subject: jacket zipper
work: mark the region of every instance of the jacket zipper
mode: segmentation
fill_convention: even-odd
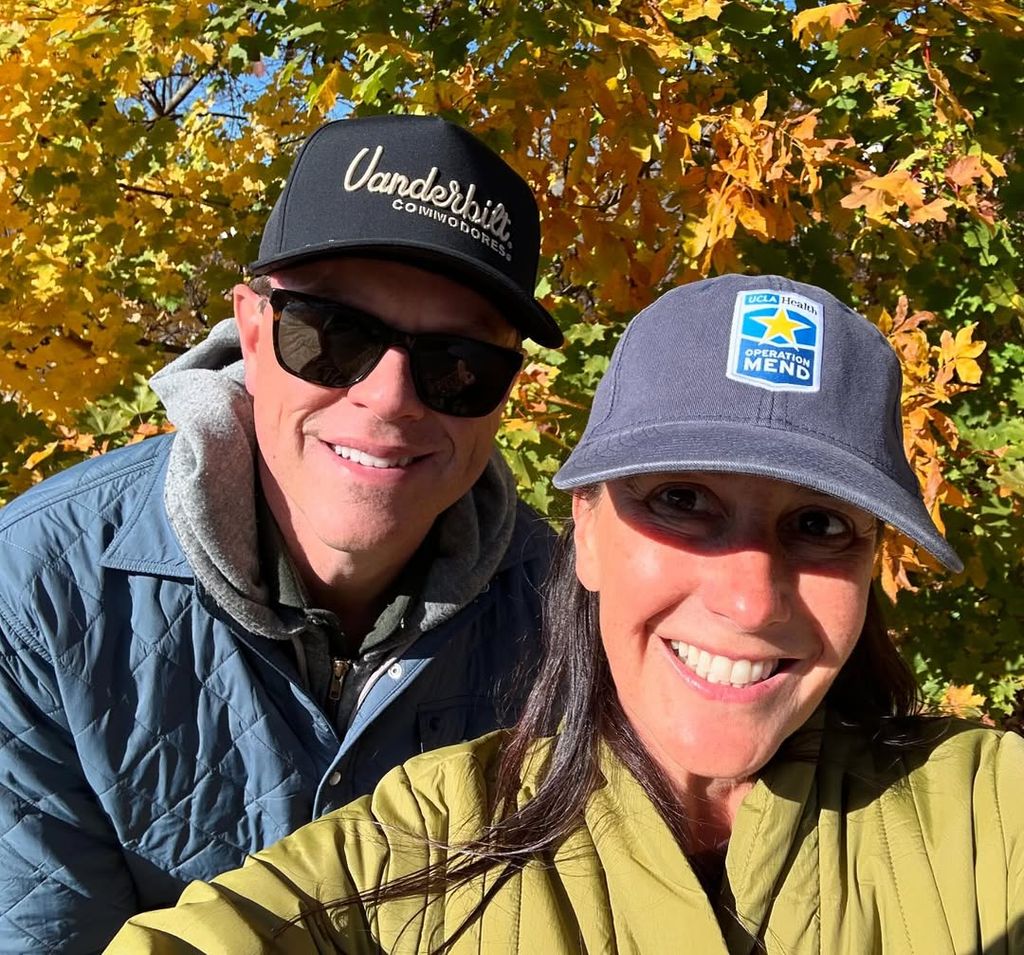
[[[351,666],[351,662],[342,658],[333,658],[331,662],[332,671],[329,686],[328,698],[331,702],[336,703],[340,700],[342,692],[342,685],[345,677]]]
[[[337,711],[337,705],[341,698],[343,681],[345,676],[352,666],[351,661],[341,658],[333,658],[331,662],[331,676],[329,684],[328,699],[330,701],[332,710]]]

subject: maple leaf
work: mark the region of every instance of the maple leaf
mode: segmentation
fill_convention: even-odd
[[[981,180],[985,186],[992,186],[992,177],[977,155],[968,155],[957,159],[948,165],[945,171],[945,179],[959,189],[973,184],[975,180]]]
[[[947,687],[943,695],[942,705],[944,710],[952,715],[963,717],[977,717],[987,698],[981,694],[975,693],[974,684],[959,685],[950,683]]]
[[[950,204],[948,200],[939,197],[931,201],[911,209],[907,219],[912,225],[930,221],[941,222],[946,222],[948,218],[947,208]]]
[[[813,7],[795,14],[792,21],[792,38],[800,41],[802,46],[807,46],[816,40],[825,41],[834,39],[848,22],[855,22],[860,15],[861,2],[843,2]]]
[[[1021,36],[1019,6],[1002,0],[960,0],[905,8],[863,3],[729,5],[716,0],[640,0],[590,4],[432,3],[416,14],[397,0],[312,0],[290,4],[167,2],[138,1],[124,17],[111,6],[11,0],[0,9],[0,256],[2,283],[0,370],[0,502],[66,463],[166,427],[161,420],[103,404],[105,431],[81,417],[194,341],[230,310],[224,294],[255,256],[266,217],[299,144],[324,118],[384,112],[438,112],[478,133],[527,179],[543,215],[539,295],[561,323],[609,330],[605,337],[580,336],[513,391],[537,422],[516,459],[522,493],[540,507],[561,507],[544,484],[575,440],[622,322],[664,289],[720,271],[779,272],[824,286],[876,318],[902,362],[905,445],[932,512],[965,538],[965,562],[980,553],[984,571],[962,587],[928,579],[932,564],[907,541],[884,545],[878,571],[886,593],[929,592],[900,603],[903,622],[931,652],[969,637],[989,661],[996,632],[1024,625],[1005,600],[1024,536],[1024,441],[1019,431],[1021,240],[1009,211],[1023,127],[1013,69]],[[994,373],[982,375],[977,337],[988,339]],[[978,692],[987,695],[994,665],[979,662]],[[24,460],[56,440],[58,448],[26,470]],[[940,606],[948,632],[927,615]],[[76,446],[88,434],[100,435],[90,450]]]

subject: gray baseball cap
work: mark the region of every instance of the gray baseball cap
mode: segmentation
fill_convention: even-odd
[[[902,375],[896,354],[876,327],[823,289],[777,276],[724,275],[670,290],[632,320],[616,347],[608,370],[598,386],[585,433],[553,481],[565,490],[642,473],[702,470],[760,475],[808,487],[858,506],[898,529],[952,571],[962,570],[962,562],[937,529],[922,501],[920,486],[903,450],[900,403]]]

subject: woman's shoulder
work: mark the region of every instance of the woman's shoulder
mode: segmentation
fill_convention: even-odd
[[[912,783],[931,789],[946,782],[973,780],[976,798],[985,788],[996,793],[1016,793],[1015,800],[1024,789],[1024,739],[1020,735],[952,717],[944,718],[918,718],[909,729],[908,752],[915,747],[921,750],[922,759],[910,757]]]
[[[889,791],[891,796],[912,795],[915,802],[968,804],[982,802],[998,805],[1004,801],[1019,800],[1019,793],[1024,792],[1024,737],[955,717],[920,716],[893,720],[870,730],[831,726],[828,736],[839,746],[824,746],[823,756],[831,750],[841,766],[842,775],[857,778],[866,787]]]
[[[499,730],[471,740],[429,751],[413,757],[385,774],[368,799],[374,815],[389,814],[388,806],[396,801],[406,803],[411,799],[440,813],[466,803],[486,802],[494,785],[501,756],[509,731]]]
[[[417,755],[385,775],[370,796],[361,801],[376,819],[399,816],[405,818],[420,818],[429,832],[439,820],[447,820],[456,816],[477,821],[492,808],[502,756],[511,737],[512,730],[498,730],[475,739]],[[551,741],[542,739],[531,744],[522,786],[530,788],[534,766],[544,761],[536,758],[546,752]],[[347,808],[358,813],[365,811],[357,802]]]
[[[879,736],[890,749],[903,750],[909,757],[918,752],[924,759],[913,760],[937,773],[950,772],[956,774],[1000,770],[1008,772],[1019,772],[1024,766],[1024,739],[1016,734],[957,717],[935,716],[918,716],[895,721]]]

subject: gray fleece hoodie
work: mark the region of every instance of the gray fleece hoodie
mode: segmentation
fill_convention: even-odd
[[[177,430],[170,457],[164,497],[170,521],[198,581],[222,609],[247,630],[271,639],[293,641],[302,656],[297,640],[307,623],[271,604],[266,574],[272,570],[260,567],[257,516],[256,442],[251,399],[244,386],[243,367],[237,329],[232,319],[217,324],[204,341],[154,375],[151,383]],[[439,517],[435,530],[436,546],[420,592],[407,609],[401,627],[402,646],[449,618],[481,592],[499,565],[512,536],[516,506],[516,483],[497,449],[474,487]]]

